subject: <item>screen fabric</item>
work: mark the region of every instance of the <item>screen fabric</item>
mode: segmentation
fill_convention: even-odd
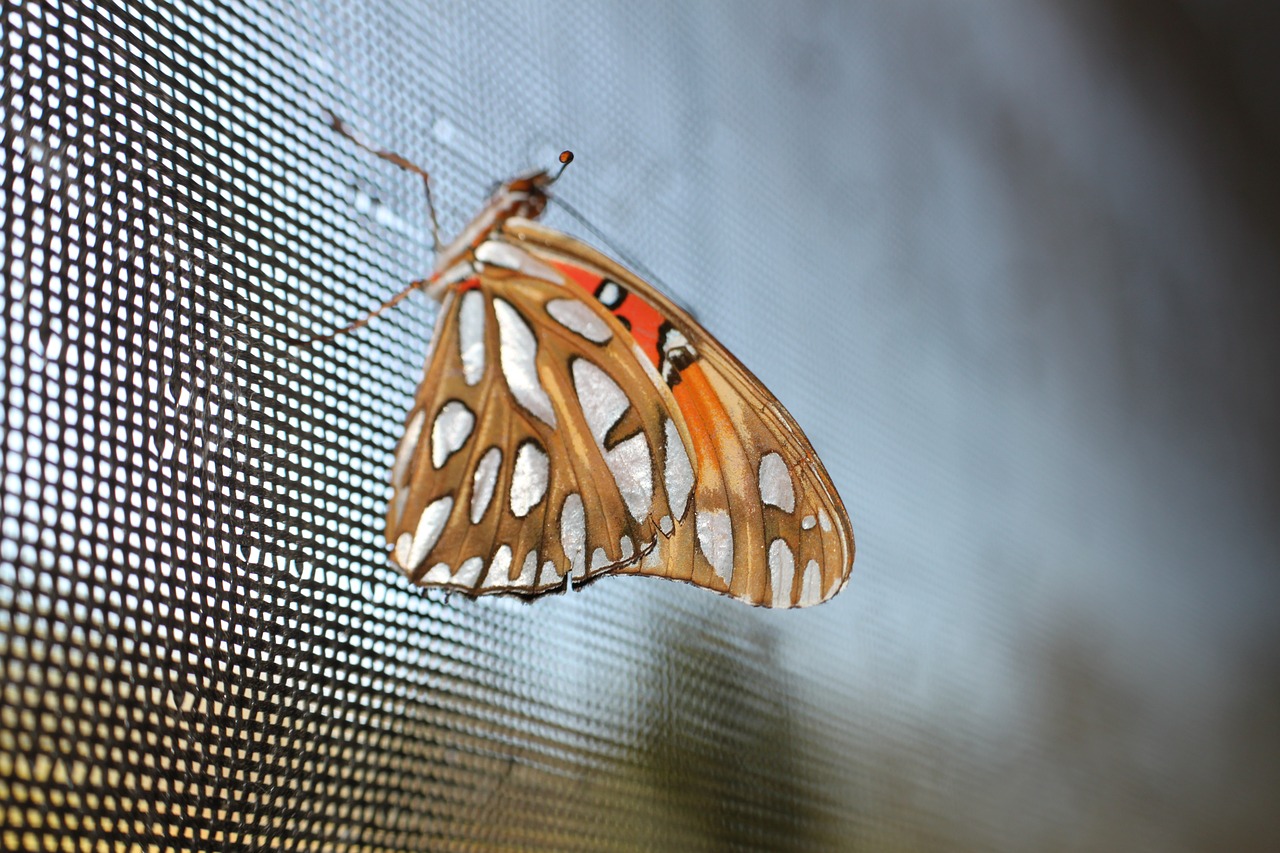
[[[1236,99],[1204,96],[1193,58],[1235,55],[1206,4],[1144,4],[376,2],[0,0],[0,419],[0,850],[1242,850],[1275,842],[1275,529],[1274,198],[1224,167],[1218,142],[1258,153],[1236,112],[1269,96],[1206,71]],[[623,577],[529,604],[416,589],[392,567],[382,532],[392,454],[422,369],[436,307],[416,297],[364,328],[313,348],[290,342],[356,320],[431,268],[432,238],[421,184],[330,130],[326,110],[431,170],[442,231],[456,234],[495,182],[575,150],[545,221],[625,259],[690,309],[778,395],[808,432],[848,505],[860,548],[851,584],[835,601],[805,612],[767,612],[679,584]]]

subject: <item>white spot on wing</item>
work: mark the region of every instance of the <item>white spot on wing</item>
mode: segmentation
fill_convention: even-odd
[[[401,487],[396,490],[390,504],[389,517],[389,524],[392,528],[399,527],[401,523],[403,512],[410,490],[406,487]]]
[[[666,383],[643,349],[637,344],[632,343],[632,349],[633,353],[636,357],[637,361],[643,368],[650,379],[654,386],[660,389],[667,389],[668,387]]]
[[[442,289],[447,288],[452,285],[470,278],[475,275],[475,271],[470,263],[465,261],[455,264],[443,273],[437,281],[432,284],[436,289]]]
[[[500,299],[495,299],[493,303],[498,322],[500,341],[500,359],[503,375],[512,394],[522,406],[552,428],[556,427],[556,420],[551,402],[538,376],[536,365],[537,342],[531,327],[510,304]]]
[[[436,500],[425,508],[420,518],[405,560],[401,564],[406,571],[416,570],[436,543],[444,527],[453,506],[453,497],[446,496]]]
[[[792,591],[795,568],[794,556],[790,548],[783,539],[777,538],[770,545],[768,556],[768,564],[770,572],[770,583],[773,599],[771,604],[775,607],[790,607],[792,603]]]
[[[546,309],[550,316],[567,329],[594,343],[606,343],[612,336],[612,331],[608,326],[587,304],[577,299],[552,299],[546,305]]]
[[[696,513],[696,528],[699,546],[703,554],[718,576],[727,584],[731,583],[733,572],[733,541],[731,521],[726,510],[715,510]]]
[[[829,532],[832,530],[832,526],[830,518],[825,509],[819,509],[818,520],[822,530],[825,532]]]
[[[446,584],[450,582],[452,575],[452,570],[450,566],[441,562],[432,566],[419,582],[424,585],[433,584]]]
[[[682,519],[685,513],[688,498],[694,483],[694,474],[678,430],[671,420],[665,419],[664,425],[666,456],[664,479],[670,506],[676,519]]]
[[[543,498],[548,487],[549,461],[546,453],[533,442],[524,442],[517,453],[511,483],[510,502],[512,513],[518,518],[524,518]]]
[[[841,575],[837,574],[833,576],[831,583],[823,596],[824,601],[829,599],[844,587],[848,580],[847,576],[842,577]]]
[[[492,240],[487,240],[477,247],[474,253],[475,258],[483,263],[508,269],[516,270],[520,268],[523,253],[508,243]]]
[[[495,446],[488,449],[477,464],[473,480],[473,487],[470,511],[470,519],[472,524],[478,524],[490,504],[496,484],[502,456],[501,450]]]
[[[620,550],[621,560],[625,561],[630,559],[634,554],[634,544],[629,536],[623,535],[620,540]]]
[[[476,248],[475,256],[478,261],[489,265],[517,271],[525,275],[546,280],[559,284],[563,282],[563,276],[551,267],[541,262],[526,252],[508,242],[490,239],[486,241]]]
[[[801,525],[803,530],[810,530],[816,526],[817,522],[816,518],[812,515],[807,515],[802,520]]]
[[[667,535],[670,535],[673,529],[673,523],[672,518],[668,515],[663,515],[659,522],[659,527],[662,532]]]
[[[519,577],[513,583],[513,585],[523,587],[531,587],[535,584],[538,559],[538,555],[536,550],[532,550],[528,552],[522,565]]]
[[[655,539],[642,564],[643,568],[650,569],[660,568],[663,564],[662,548],[663,544],[662,539]]]
[[[798,606],[803,607],[809,606],[819,603],[822,599],[820,586],[821,580],[820,568],[816,560],[811,559],[806,565],[803,576],[801,594]]]
[[[586,542],[585,514],[582,499],[576,492],[566,496],[561,512],[560,530],[561,538],[561,546],[569,562],[570,573],[580,576],[585,572]]]
[[[453,584],[468,588],[474,587],[484,566],[484,561],[479,555],[468,559],[461,564],[451,580]]]
[[[793,485],[790,473],[781,455],[775,452],[771,452],[761,457],[758,473],[758,483],[762,501],[766,504],[774,506],[788,513],[794,512],[795,500]]]
[[[476,385],[484,375],[486,357],[485,348],[485,319],[484,297],[479,290],[470,290],[463,294],[459,312],[459,343],[464,379],[468,385]]]
[[[653,497],[652,468],[647,438],[641,431],[605,453],[605,461],[613,475],[625,504],[636,521],[643,521],[651,512]]]
[[[612,281],[605,281],[603,284],[597,297],[601,302],[607,306],[613,307],[623,298],[624,294],[616,283]]]
[[[411,549],[413,540],[413,535],[408,532],[404,532],[399,536],[397,540],[394,554],[396,563],[403,569],[407,570],[409,553]]]
[[[503,544],[496,551],[490,563],[488,571],[482,584],[483,587],[505,587],[510,583],[509,572],[513,557],[512,549],[509,545]]]
[[[599,446],[603,449],[604,440],[609,430],[630,407],[630,402],[621,387],[600,368],[586,359],[578,358],[572,362],[573,379],[579,402],[591,434]]]
[[[391,483],[396,486],[402,486],[409,464],[416,449],[425,420],[425,410],[419,409],[408,422],[403,436],[397,449],[391,473]]]
[[[475,416],[461,401],[451,400],[444,404],[437,416],[432,429],[432,464],[435,469],[440,469],[452,454],[461,448],[469,437],[475,422]]]
[[[610,561],[603,547],[598,547],[593,552],[590,565],[590,572],[598,571],[608,565]]]
[[[647,440],[643,432],[637,433],[609,450],[605,449],[604,442],[608,433],[630,406],[630,401],[616,382],[597,366],[584,358],[574,360],[572,367],[574,382],[581,408],[591,434],[604,455],[606,463],[631,514],[638,521],[644,520],[652,509],[653,493],[652,462]]]

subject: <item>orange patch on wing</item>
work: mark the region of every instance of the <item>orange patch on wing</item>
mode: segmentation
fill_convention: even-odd
[[[719,467],[714,436],[722,431],[734,429],[729,416],[708,381],[699,364],[695,362],[680,372],[680,381],[670,389],[686,422],[700,469]]]
[[[616,284],[626,293],[622,303],[615,308],[609,309],[629,326],[631,335],[656,368],[661,365],[658,349],[658,332],[664,320],[655,308],[634,293],[626,290],[622,284]],[[555,261],[554,265],[593,297],[604,279],[600,276],[568,263]]]

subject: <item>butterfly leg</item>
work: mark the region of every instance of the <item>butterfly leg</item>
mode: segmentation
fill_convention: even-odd
[[[331,341],[347,333],[360,329],[385,312],[397,305],[415,290],[428,284],[426,280],[414,280],[405,289],[386,300],[377,308],[355,321],[330,333],[306,338],[293,338],[288,340],[290,344],[301,346],[313,346]]]
[[[434,245],[437,249],[441,246],[437,217],[432,197],[429,172],[397,153],[378,147],[352,126],[329,111],[325,109],[331,128],[348,139],[358,147],[405,170],[422,178],[431,222]]]

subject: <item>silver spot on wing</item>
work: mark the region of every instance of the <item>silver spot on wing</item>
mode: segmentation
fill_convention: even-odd
[[[473,588],[476,584],[480,573],[484,566],[484,560],[477,555],[466,560],[459,566],[457,571],[451,579],[450,583],[467,588]]]
[[[391,474],[391,481],[393,485],[398,487],[404,485],[404,478],[407,472],[409,464],[416,449],[425,420],[425,410],[419,409],[408,422],[403,436],[396,452]]]
[[[783,539],[777,538],[770,545],[768,555],[768,565],[770,572],[770,584],[773,598],[771,603],[775,607],[790,607],[792,603],[792,589],[794,581],[795,564],[793,552]]]
[[[489,506],[495,489],[502,456],[501,450],[495,446],[488,449],[477,464],[473,479],[473,486],[470,510],[470,519],[472,524],[478,524]]]
[[[493,302],[499,328],[501,368],[508,387],[518,403],[549,426],[555,429],[556,421],[552,404],[539,378],[536,365],[537,341],[532,329],[515,308],[503,300],[496,298]]]
[[[664,424],[666,459],[664,474],[664,480],[670,506],[676,519],[682,519],[685,513],[688,498],[694,485],[694,474],[679,432],[671,419],[665,419]]]
[[[521,587],[532,587],[536,580],[536,574],[538,562],[538,554],[536,550],[530,550],[523,561],[520,574],[512,584]]]
[[[433,565],[421,579],[419,582],[424,585],[441,584],[446,584],[450,582],[452,575],[452,570],[449,565],[442,562]]]
[[[795,510],[795,498],[793,485],[790,473],[781,455],[775,452],[770,452],[761,457],[758,473],[758,482],[761,498],[764,503],[781,509],[789,514]]]
[[[731,584],[733,573],[733,537],[731,521],[726,510],[715,510],[706,512],[696,512],[696,529],[699,547],[716,574],[727,584]]]
[[[513,559],[513,553],[511,547],[504,543],[497,550],[491,560],[488,571],[482,583],[482,587],[505,587],[510,583],[509,572]]]
[[[798,606],[803,607],[809,606],[819,603],[822,599],[820,586],[821,582],[821,575],[820,568],[816,560],[811,559],[806,565],[803,576],[801,594]]]
[[[609,327],[588,305],[577,299],[554,299],[547,302],[546,309],[550,316],[567,329],[594,343],[601,344],[611,339],[613,332]]]
[[[512,512],[517,518],[523,518],[542,500],[547,490],[549,479],[549,460],[547,454],[537,445],[531,441],[527,441],[518,449],[511,481],[510,504]]]
[[[620,443],[611,450],[605,452],[605,461],[614,477],[620,493],[635,521],[643,521],[651,511],[653,499],[652,465],[646,435],[641,432]]]
[[[453,498],[449,495],[436,500],[426,507],[421,515],[405,558],[400,564],[405,571],[413,571],[419,566],[437,542],[453,507]],[[397,545],[397,551],[403,541],[403,535]]]
[[[450,456],[465,445],[475,423],[475,416],[461,401],[449,400],[442,407],[435,420],[432,430],[432,464],[435,469],[441,469]]]
[[[485,326],[486,320],[484,302],[484,297],[479,290],[469,290],[463,294],[459,312],[459,344],[464,380],[469,385],[474,386],[482,379],[485,369],[486,358],[485,343]]]
[[[625,393],[617,383],[600,368],[586,359],[578,358],[572,362],[572,373],[579,404],[592,436],[602,450],[607,433],[630,407],[630,402]]]
[[[572,493],[566,497],[562,507],[560,524],[561,546],[569,563],[569,573],[580,578],[585,571],[586,547],[586,532],[584,506],[580,496],[576,493]]]

